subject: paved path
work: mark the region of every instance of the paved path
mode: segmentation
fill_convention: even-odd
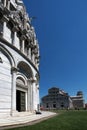
[[[33,114],[24,116],[23,114],[23,116],[13,117],[9,117],[2,119],[0,119],[0,130],[4,130],[10,128],[19,127],[20,126],[31,125],[46,119],[56,115],[56,113],[45,111],[47,112],[42,112],[42,114]]]

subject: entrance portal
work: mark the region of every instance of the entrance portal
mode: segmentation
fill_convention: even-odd
[[[26,107],[26,105],[25,92],[24,92],[17,90],[16,91],[16,110],[20,112],[27,110],[26,109],[25,105]]]

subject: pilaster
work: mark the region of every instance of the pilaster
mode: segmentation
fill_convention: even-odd
[[[4,7],[6,7],[6,0],[4,0]]]
[[[31,48],[29,46],[28,53],[28,57],[31,61]]]
[[[25,49],[25,36],[23,34],[21,37],[22,44],[21,48],[21,52],[24,53]]]
[[[17,33],[18,32],[14,31],[14,36],[13,45],[15,46]]]
[[[37,84],[37,100],[38,98],[37,105],[37,109],[39,112],[40,108],[40,103],[39,99],[40,101],[39,89],[39,84]]]
[[[37,81],[36,78],[33,78],[32,81],[32,99],[33,105],[32,109],[33,111],[38,110],[37,104],[38,100],[37,98],[38,96],[36,90],[37,92],[36,88],[37,89],[36,85]]]
[[[17,31],[18,30],[16,26],[14,26],[12,30],[14,33],[13,39],[13,43],[11,43],[15,46],[16,43]]]
[[[7,8],[9,11],[10,7],[10,0],[8,0]]]
[[[3,24],[3,37],[5,37],[6,25],[6,21],[4,21]]]
[[[16,74],[18,70],[17,68],[13,67],[11,68],[12,78],[12,91],[11,104],[11,114],[13,117],[16,111]]]
[[[27,111],[32,111],[32,85],[31,80],[28,80],[28,88],[27,101]]]

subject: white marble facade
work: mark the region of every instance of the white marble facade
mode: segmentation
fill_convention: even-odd
[[[26,10],[22,0],[0,0],[0,116],[13,116],[19,113],[19,114],[22,112],[26,112],[33,113],[36,109],[38,112],[39,108],[39,56],[39,47],[34,28],[31,24],[30,18],[26,12]]]

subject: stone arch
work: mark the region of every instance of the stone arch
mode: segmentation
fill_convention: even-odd
[[[32,92],[31,91],[31,85],[29,83],[29,79],[33,79],[33,73],[31,68],[26,62],[22,61],[20,61],[17,65],[18,70],[16,80],[16,109],[18,112],[27,111],[28,110],[28,106],[31,105],[29,103],[29,99],[30,101],[32,97],[31,96]]]
[[[27,81],[27,77],[22,73],[18,72],[17,74],[16,81],[16,110],[19,112],[26,111],[27,109],[27,94],[28,88]]]
[[[24,74],[18,73],[16,78],[16,82],[21,84],[27,86],[27,78]]]
[[[18,63],[17,67],[20,73],[24,74],[28,79],[33,78],[33,73],[31,67],[25,62],[22,61]]]
[[[15,61],[13,57],[9,51],[2,45],[0,45],[0,50],[9,60],[12,67],[16,66],[15,65]],[[3,58],[2,61],[3,63]]]

